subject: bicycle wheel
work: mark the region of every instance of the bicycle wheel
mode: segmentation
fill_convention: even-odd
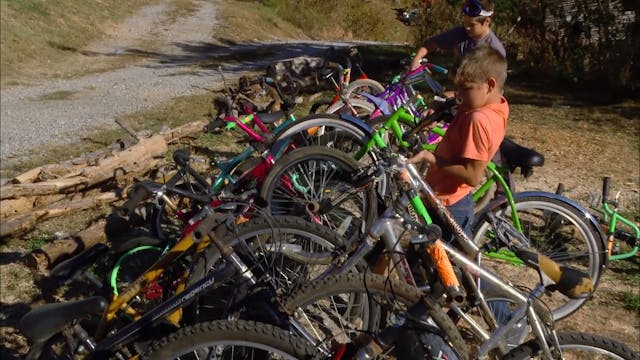
[[[343,100],[339,100],[327,108],[326,113],[329,114],[345,114],[355,116],[360,118],[367,119],[375,110],[375,106],[371,103],[366,100],[362,100],[353,98],[348,98],[348,106]]]
[[[516,197],[515,207],[522,226],[523,233],[529,242],[528,246],[547,256],[561,264],[581,270],[590,275],[595,287],[599,283],[602,267],[603,246],[596,238],[597,234],[581,212],[570,204],[540,193],[536,196]],[[511,282],[532,288],[539,280],[537,274],[527,267],[518,265],[520,263],[507,248],[504,244],[498,244],[485,213],[476,220],[474,240],[483,252],[481,261]],[[546,294],[541,298],[553,311],[554,320],[560,320],[577,310],[588,299],[570,299],[554,291],[554,293]],[[511,222],[511,209],[506,203],[490,211]]]
[[[175,207],[175,211],[163,200],[159,200],[152,210],[150,220],[150,225],[153,235],[165,241],[175,241],[179,239],[182,234],[185,224],[191,216],[195,214],[205,205],[178,193],[167,192],[167,196]],[[208,191],[199,183],[193,181],[176,184],[174,187],[183,192],[202,196]]]
[[[309,222],[294,216],[257,216],[228,230],[224,237],[223,243],[233,246],[236,253],[257,279],[261,282],[268,282],[269,286],[283,296],[287,296],[307,282],[319,276],[331,262],[335,248],[343,244],[344,240],[334,232],[322,225]],[[190,321],[206,321],[224,318],[236,309],[230,301],[239,290],[234,278],[214,290],[200,297],[197,307],[189,310]],[[211,247],[206,253],[197,260],[190,283],[197,281],[210,269],[214,269],[219,265],[220,253],[215,247]]]
[[[153,344],[149,350],[142,355],[140,359],[230,359],[298,359],[311,358],[315,353],[314,349],[305,341],[282,329],[266,324],[248,321],[238,320],[236,321],[216,321],[197,324],[174,333]]]
[[[288,214],[301,216],[311,221],[324,224],[347,238],[356,233],[364,231],[366,225],[376,218],[376,195],[373,185],[363,189],[354,189],[352,183],[354,175],[358,172],[359,166],[357,162],[342,152],[328,147],[314,146],[293,150],[277,161],[265,179],[259,194],[267,203],[272,214]]]
[[[336,343],[348,343],[363,333],[379,330],[387,324],[388,309],[403,310],[420,301],[422,294],[418,289],[402,282],[392,281],[388,278],[375,274],[344,274],[329,277],[310,283],[285,301],[284,307],[293,317],[306,335],[316,344],[316,348],[325,351]],[[438,304],[429,298],[424,298],[427,306],[426,318],[439,329],[438,334],[447,341],[461,358],[468,358],[466,344],[452,321]],[[381,358],[392,358],[396,350],[390,352]]]
[[[109,282],[112,292],[117,295],[140,275],[143,273],[161,257],[163,253],[163,248],[151,245],[140,245],[128,251],[120,256],[116,262],[111,272]]]
[[[624,344],[615,340],[593,334],[572,332],[558,332],[557,335],[559,344],[563,359],[571,360],[600,359],[636,360],[640,358],[639,354],[634,352]],[[513,360],[543,358],[538,340],[532,340],[517,347],[502,358],[504,360]]]
[[[376,95],[385,91],[385,87],[377,81],[372,79],[357,79],[350,83],[345,91],[345,97],[351,99],[360,99],[364,98],[358,94],[364,93],[368,93],[374,95]]]

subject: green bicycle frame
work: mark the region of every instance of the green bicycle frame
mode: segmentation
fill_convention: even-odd
[[[611,209],[608,203],[604,202],[602,212],[604,216],[604,220],[608,222],[608,242],[612,242],[615,240],[613,238],[616,232],[617,223],[620,222],[624,224],[633,229],[636,239],[640,239],[640,228],[634,223],[618,213],[617,209]],[[613,254],[609,255],[609,260],[618,260],[627,259],[632,257],[636,255],[638,251],[638,245],[636,240],[636,243],[633,247],[631,251],[625,253],[617,254]]]
[[[355,156],[355,160],[360,160],[363,156],[375,147],[380,148],[386,148],[387,145],[381,136],[388,130],[390,130],[403,148],[408,148],[412,145],[403,139],[403,131],[399,124],[399,120],[404,120],[410,122],[415,123],[415,117],[404,108],[402,107],[391,114],[380,129],[375,132],[370,140],[362,146]],[[501,173],[508,168],[499,166],[490,161],[487,168],[493,175],[486,181],[474,192],[473,197],[474,201],[476,201],[486,194],[486,193],[493,185],[497,183],[503,188],[511,209],[514,227],[522,232],[522,227],[515,208],[515,202],[511,191],[506,181]],[[443,137],[446,130],[439,127],[436,127],[430,130]],[[422,144],[423,149],[432,151],[436,149],[437,144]]]
[[[408,148],[412,145],[403,139],[403,131],[399,124],[399,120],[415,123],[415,117],[404,108],[402,106],[391,115],[390,115],[381,128],[374,132],[370,140],[362,146],[355,156],[356,161],[360,159],[375,147],[380,148],[386,148],[387,145],[382,136],[387,130],[391,131],[401,147]],[[484,196],[494,184],[498,183],[504,190],[511,212],[513,225],[518,231],[522,232],[522,225],[516,210],[514,197],[506,181],[501,173],[508,168],[499,166],[490,161],[486,168],[491,172],[492,176],[489,178],[474,192],[473,197],[474,202]],[[522,265],[522,262],[512,251],[501,249],[496,252],[486,252],[485,255],[490,257],[507,261],[515,265]],[[433,223],[422,202],[418,195],[417,195],[410,200],[416,212],[429,224]],[[429,129],[438,135],[444,136],[446,130],[439,127]],[[423,149],[431,151],[435,150],[437,144],[422,144]]]

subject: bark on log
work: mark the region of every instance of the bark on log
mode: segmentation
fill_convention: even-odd
[[[109,192],[94,196],[89,196],[73,199],[66,199],[49,205],[43,209],[34,211],[24,215],[12,218],[2,224],[0,228],[0,238],[4,238],[10,236],[18,236],[30,231],[36,226],[38,222],[43,221],[64,215],[76,211],[84,210],[97,207],[118,200],[119,198],[117,192]]]
[[[30,184],[17,184],[7,185],[0,188],[0,199],[18,198],[24,196],[46,195],[59,193],[78,192],[110,179],[119,174],[142,173],[146,172],[156,165],[153,158],[163,157],[168,150],[164,137],[159,134],[148,139],[143,139],[136,145],[101,161],[97,165],[84,168],[80,175]]]
[[[24,173],[17,176],[11,180],[11,183],[16,184],[32,183],[36,181],[40,175],[40,174],[42,170],[43,166],[39,166]]]
[[[55,240],[34,251],[27,256],[25,260],[26,265],[35,271],[42,273],[49,269],[54,265],[98,243],[105,242],[106,240],[105,230],[106,220],[102,219],[86,229],[81,231],[71,238],[65,239]]]

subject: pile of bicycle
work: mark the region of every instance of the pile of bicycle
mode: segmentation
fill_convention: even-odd
[[[202,174],[193,165],[204,160],[185,149],[174,151],[171,175],[163,181],[141,180],[130,188],[127,201],[110,215],[111,245],[97,245],[53,268],[50,279],[61,285],[82,284],[83,296],[78,300],[47,304],[28,312],[19,324],[30,343],[29,359],[368,359],[593,358],[638,359],[638,355],[619,341],[594,334],[557,331],[554,324],[579,309],[594,293],[620,234],[616,229],[619,216],[608,197],[608,180],[603,191],[603,212],[596,215],[558,192],[515,191],[515,170],[527,178],[545,157],[506,138],[501,147],[499,161],[489,163],[484,183],[475,190],[476,218],[471,239],[454,220],[423,178],[426,170],[406,163],[407,156],[419,149],[434,149],[456,111],[456,102],[444,99],[442,87],[431,76],[446,69],[427,62],[412,72],[397,76],[385,86],[367,77],[356,62],[326,66],[325,78],[334,81],[335,97],[315,103],[313,114],[299,119],[292,115],[293,101],[285,101],[280,112],[262,113],[245,105],[238,116],[234,94],[217,99],[218,113],[204,131],[241,131],[247,149],[232,157],[206,159],[213,170]],[[420,115],[427,105],[418,87],[442,104],[435,113],[422,119]],[[455,235],[455,242],[441,242],[442,230],[431,218],[438,217]],[[636,227],[623,238],[636,250],[640,233]],[[283,99],[289,98],[277,80],[265,79]],[[362,72],[359,78],[350,82],[351,69]],[[603,233],[601,223],[606,222],[610,231]]]

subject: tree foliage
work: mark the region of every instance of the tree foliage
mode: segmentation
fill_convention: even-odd
[[[581,1],[577,0],[496,0],[493,21],[493,30],[505,44],[510,62],[516,61],[534,71],[555,74],[576,85],[595,85],[616,92],[638,91],[640,86],[638,81],[640,73],[639,57],[640,49],[637,45],[640,38],[640,28],[638,20],[640,16],[640,1],[604,0]],[[460,23],[462,0],[446,0],[437,2],[425,14],[422,26],[416,29],[418,39],[425,39]]]

